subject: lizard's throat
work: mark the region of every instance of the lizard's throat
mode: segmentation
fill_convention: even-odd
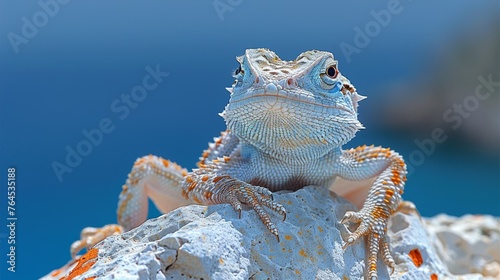
[[[251,144],[265,152],[279,156],[288,156],[306,159],[318,158],[323,156],[334,148],[339,147],[353,138],[356,132],[362,127],[357,119],[343,115],[334,109],[329,112],[318,110],[310,105],[282,102],[270,106],[268,102],[258,99],[241,106],[235,106],[231,103],[227,105],[222,115],[226,121],[228,129],[242,140]]]

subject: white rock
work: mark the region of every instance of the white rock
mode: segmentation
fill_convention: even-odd
[[[365,268],[365,243],[361,242],[342,250],[343,241],[349,233],[339,221],[347,210],[356,210],[353,205],[340,197],[332,196],[327,189],[319,187],[307,187],[295,192],[282,192],[274,195],[276,201],[284,205],[287,210],[287,219],[283,222],[279,215],[270,214],[280,233],[280,242],[266,229],[254,211],[242,211],[242,218],[228,205],[182,207],[158,218],[149,220],[139,227],[124,234],[108,237],[96,246],[99,251],[98,261],[90,269],[75,280],[99,275],[99,279],[317,279],[363,279]],[[391,279],[431,279],[433,273],[440,279],[488,279],[479,274],[454,277],[439,256],[448,251],[440,250],[438,254],[433,246],[437,239],[436,234],[428,234],[418,216],[397,213],[392,217],[388,230],[391,247],[397,266]],[[380,260],[378,266],[379,279],[389,279],[389,270]],[[416,266],[408,254],[412,251],[421,256],[422,262],[420,266]],[[48,276],[42,279],[53,279]]]
[[[442,214],[426,221],[427,229],[432,237],[432,242],[440,257],[446,265],[451,273],[457,274],[476,273],[500,279],[500,219],[485,215],[467,215],[460,218],[448,216]]]

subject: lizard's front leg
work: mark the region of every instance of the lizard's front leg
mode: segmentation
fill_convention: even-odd
[[[241,218],[242,203],[252,207],[269,231],[277,237],[279,242],[278,231],[276,227],[263,207],[264,206],[282,215],[285,220],[286,214],[285,208],[281,204],[277,203],[272,200],[272,192],[266,188],[252,185],[243,181],[230,176],[227,171],[234,167],[239,168],[241,158],[231,158],[225,155],[224,157],[215,159],[205,164],[200,164],[200,169],[195,169],[186,176],[182,185],[183,190],[182,194],[185,198],[193,201],[199,204],[208,205],[229,203],[236,211],[238,211]]]
[[[348,180],[362,180],[375,177],[377,178],[369,190],[368,195],[362,208],[359,212],[348,211],[342,220],[342,223],[353,222],[359,223],[358,228],[348,236],[344,249],[348,246],[356,242],[363,236],[368,235],[368,252],[367,265],[368,275],[370,279],[377,279],[376,265],[379,251],[380,251],[384,261],[393,271],[396,265],[390,252],[386,234],[388,221],[392,213],[395,212],[400,204],[406,178],[406,165],[399,154],[387,148],[368,146],[361,146],[354,149],[344,151],[339,159],[338,169],[336,173],[341,177]]]

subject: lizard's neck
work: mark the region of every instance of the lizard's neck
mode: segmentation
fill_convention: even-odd
[[[318,159],[323,157],[327,154],[336,149],[340,149],[340,145],[332,143],[327,143],[323,138],[313,135],[303,138],[296,135],[291,131],[282,131],[279,129],[274,129],[262,133],[253,137],[245,137],[245,135],[237,135],[243,145],[256,151],[264,154],[279,161],[291,164],[304,164]]]

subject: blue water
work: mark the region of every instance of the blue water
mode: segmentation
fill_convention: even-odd
[[[372,90],[386,88],[393,83],[412,79],[425,71],[428,60],[435,59],[435,51],[442,45],[453,41],[464,22],[478,21],[493,8],[488,2],[460,3],[450,1],[437,3],[401,1],[399,14],[393,14],[390,23],[365,47],[348,59],[342,53],[341,42],[353,43],[355,25],[363,27],[372,19],[371,10],[387,9],[387,3],[341,3],[330,1],[286,1],[245,1],[219,17],[211,1],[201,3],[161,1],[146,2],[98,1],[71,2],[59,6],[59,11],[25,43],[18,44],[18,54],[8,38],[10,31],[22,36],[23,16],[30,20],[42,9],[37,2],[2,1],[0,9],[0,175],[0,219],[6,224],[6,187],[8,167],[16,167],[16,273],[7,272],[7,227],[0,227],[0,279],[35,279],[64,264],[69,258],[69,247],[84,226],[99,226],[115,222],[117,196],[135,159],[146,154],[161,155],[191,169],[208,142],[225,128],[223,120],[216,114],[222,111],[229,95],[223,88],[232,84],[231,71],[238,67],[234,57],[243,53],[245,48],[270,47],[284,59],[294,59],[300,52],[314,48],[335,52],[342,70],[363,94],[371,97],[360,106],[360,117],[366,127],[349,146],[372,143],[391,147],[405,156],[415,149],[412,138],[399,131],[378,130],[377,104],[383,101],[383,92]],[[471,213],[500,215],[499,163],[497,154],[479,152],[475,143],[465,143],[451,137],[410,176],[404,198],[415,202],[423,215],[430,216],[443,212],[453,215]],[[81,131],[96,129],[106,117],[115,129],[104,135],[101,142],[59,181],[52,166],[55,161],[65,165],[66,145],[74,149],[85,137]],[[120,96],[141,84],[148,65],[170,74],[125,116],[123,111],[112,110],[111,104],[125,105]],[[160,215],[154,209],[149,216]]]

